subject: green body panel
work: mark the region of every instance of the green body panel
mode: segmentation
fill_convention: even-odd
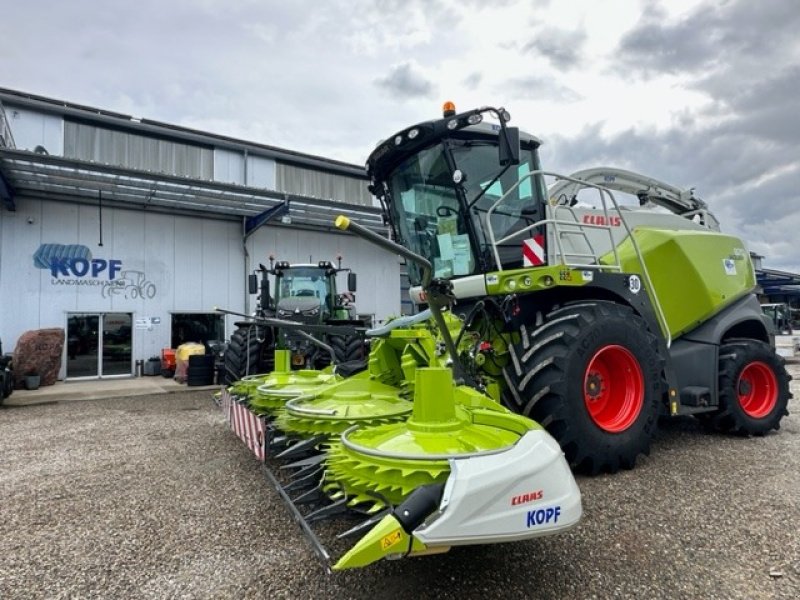
[[[743,243],[736,237],[709,231],[652,229],[640,227],[632,232],[644,259],[653,287],[647,290],[652,300],[655,293],[665,317],[670,336],[674,338],[700,325],[726,306],[754,290],[756,282],[752,263]],[[623,272],[642,275],[642,270],[630,238],[617,247]],[[608,254],[600,262],[614,260]]]
[[[489,295],[495,295],[515,293],[520,294],[550,289],[556,286],[578,287],[583,285],[592,279],[585,280],[580,269],[570,269],[560,265],[548,265],[546,266],[515,269],[489,273],[485,276],[486,288]]]

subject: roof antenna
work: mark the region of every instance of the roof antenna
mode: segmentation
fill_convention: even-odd
[[[102,247],[103,245],[103,240],[102,217],[102,190],[98,190],[98,196],[99,200],[98,205],[99,229],[99,246]]]

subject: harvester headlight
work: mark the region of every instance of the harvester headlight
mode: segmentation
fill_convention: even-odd
[[[453,172],[452,179],[455,184],[459,184],[464,180],[464,176],[463,172],[459,169],[457,169]]]
[[[473,114],[473,115],[468,116],[467,121],[469,125],[475,125],[483,121],[483,116],[480,114]]]
[[[514,290],[516,287],[516,281],[513,279],[509,279],[506,283],[506,288],[509,290]]]
[[[457,128],[458,124],[458,120],[457,119],[453,119],[449,121],[448,120],[447,127],[449,130],[453,130]]]
[[[420,131],[416,128],[410,130],[407,134],[408,139],[411,140],[415,139],[418,135]]]
[[[527,287],[531,287],[532,284],[532,280],[530,276],[524,276],[522,279],[522,285],[527,288]]]
[[[398,146],[402,143],[403,139],[402,135],[398,135],[394,138],[394,142],[396,146]]]

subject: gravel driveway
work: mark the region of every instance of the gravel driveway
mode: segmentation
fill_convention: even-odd
[[[649,457],[641,459],[635,471],[579,480],[585,511],[583,522],[567,534],[518,543],[456,549],[445,555],[379,563],[362,571],[325,575],[304,537],[259,470],[258,463],[228,429],[206,391],[76,402],[0,410],[0,598],[227,598],[509,598],[800,598],[800,400],[793,400],[780,432],[762,438],[744,439],[704,433],[692,419],[665,421]],[[800,385],[793,381],[793,394],[800,399]],[[800,381],[800,367],[791,365],[794,377]]]

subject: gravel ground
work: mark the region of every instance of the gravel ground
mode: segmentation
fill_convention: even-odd
[[[0,410],[0,598],[252,598],[270,596],[293,598],[497,598],[520,597],[567,598],[800,598],[800,400],[793,400],[780,432],[762,438],[744,439],[705,433],[690,419],[665,422],[648,458],[641,459],[635,471],[578,480],[586,513],[580,525],[566,534],[519,543],[461,548],[444,555],[381,563],[360,571],[327,575],[251,455],[227,427],[205,391],[56,404]],[[792,365],[793,376],[800,382],[800,366]],[[793,382],[793,394],[800,399],[800,384]]]

